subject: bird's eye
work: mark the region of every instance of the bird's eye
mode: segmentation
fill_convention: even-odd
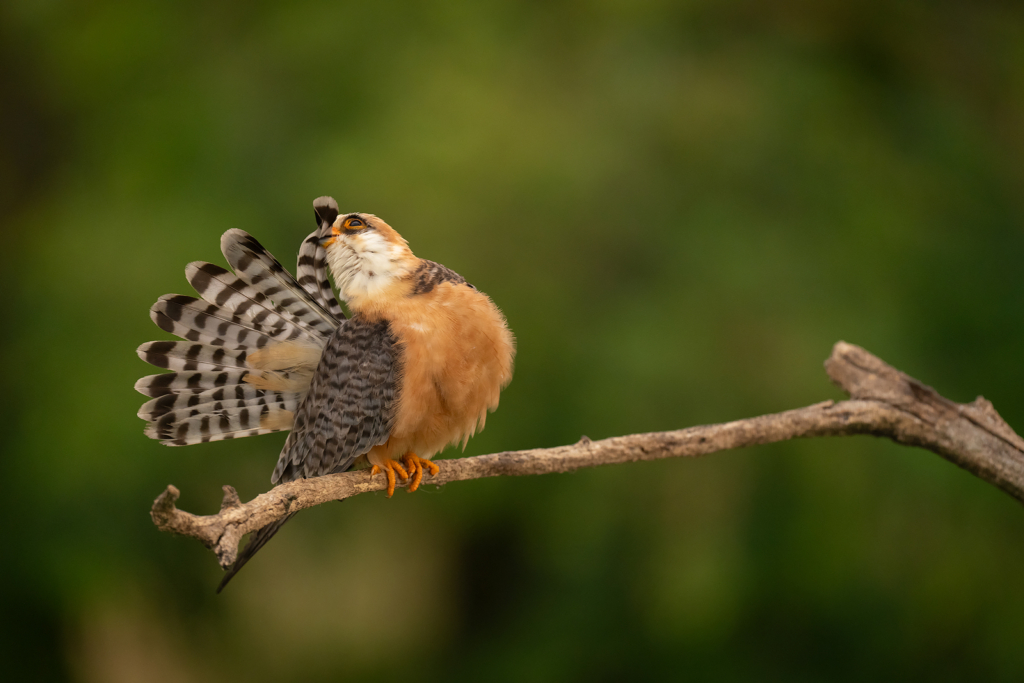
[[[357,229],[365,227],[364,221],[358,218],[349,218],[345,223],[345,227],[349,229]]]

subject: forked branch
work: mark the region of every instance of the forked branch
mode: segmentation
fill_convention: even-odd
[[[437,461],[441,472],[423,482],[436,485],[495,476],[516,476],[566,472],[586,467],[676,457],[692,457],[720,451],[799,438],[864,434],[886,437],[904,445],[922,447],[936,453],[1024,502],[1024,441],[1002,419],[989,402],[980,396],[970,404],[956,404],[857,346],[838,341],[824,367],[833,382],[849,394],[852,400],[824,402],[798,409],[720,424],[700,426],[668,432],[638,434],[592,441],[584,437],[578,444]],[[298,510],[386,488],[386,480],[365,470],[288,482],[243,504],[234,489],[227,485],[220,513],[200,517],[174,507],[179,491],[171,485],[155,501],[150,514],[159,530],[196,537],[215,552],[223,568],[234,562],[241,537]]]

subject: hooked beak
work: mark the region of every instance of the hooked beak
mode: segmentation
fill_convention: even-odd
[[[331,234],[324,237],[319,240],[319,245],[325,248],[331,245],[340,234],[340,230],[336,227],[332,226],[331,230]]]

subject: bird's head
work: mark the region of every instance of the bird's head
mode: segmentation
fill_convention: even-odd
[[[361,213],[339,214],[328,232],[319,242],[326,250],[328,264],[343,298],[351,305],[370,300],[387,292],[390,287],[413,270],[417,260],[409,248],[405,239],[381,219],[371,214]]]

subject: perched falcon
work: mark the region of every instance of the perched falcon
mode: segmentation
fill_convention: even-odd
[[[135,388],[151,398],[137,414],[148,423],[145,434],[168,445],[182,445],[291,430],[272,476],[272,484],[344,471],[366,461],[374,474],[385,473],[390,497],[400,476],[414,492],[427,471],[438,472],[430,458],[450,444],[463,443],[484,425],[486,414],[498,407],[499,393],[511,380],[516,345],[503,315],[488,297],[449,268],[416,257],[400,235],[377,216],[361,213],[339,214],[337,203],[328,196],[313,201],[318,229],[305,239],[299,251],[297,281],[251,236],[238,228],[227,231],[221,239],[222,250],[234,273],[209,263],[193,262],[186,267],[186,277],[202,298],[166,294],[153,305],[150,316],[158,326],[186,341],[154,341],[138,347],[141,359],[172,372],[143,377]],[[255,532],[220,585],[218,592],[287,520],[290,516]],[[346,319],[325,274],[329,269],[352,317]]]

